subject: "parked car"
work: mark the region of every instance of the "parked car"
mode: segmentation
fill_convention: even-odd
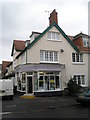
[[[83,104],[90,105],[90,87],[85,87],[87,88],[83,88],[79,90],[81,91],[77,92],[76,97],[76,101],[79,103]]]
[[[2,97],[2,99],[8,98],[9,99],[13,99],[13,94],[14,96],[13,89],[13,84],[12,80],[8,79],[0,79],[0,97]]]

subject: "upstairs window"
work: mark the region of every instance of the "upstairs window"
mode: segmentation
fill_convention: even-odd
[[[75,62],[83,62],[83,54],[73,53],[72,54],[72,61]]]
[[[41,50],[40,53],[40,61],[43,62],[58,62],[58,52],[56,51],[45,51]]]
[[[60,34],[56,32],[48,32],[48,40],[58,40],[59,42],[60,38]]]
[[[88,38],[84,37],[83,38],[83,47],[90,47],[89,43],[90,43]]]

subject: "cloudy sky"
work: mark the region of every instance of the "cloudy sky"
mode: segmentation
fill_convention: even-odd
[[[81,31],[86,34],[88,34],[88,4],[89,0],[0,0],[0,63],[2,63],[2,60],[12,60],[11,53],[12,48],[13,40],[17,39],[21,40],[25,40],[29,39],[29,37],[32,31],[42,32],[46,29],[49,24],[48,19],[48,12],[44,12],[46,11],[49,11],[49,13],[53,11],[55,8],[58,13],[58,23],[59,25],[67,35],[75,35],[81,32]]]

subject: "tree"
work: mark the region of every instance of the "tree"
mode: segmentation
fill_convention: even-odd
[[[77,92],[77,90],[78,92],[81,87],[80,85],[75,82],[73,78],[71,78],[67,84],[68,92],[69,95],[75,95]]]

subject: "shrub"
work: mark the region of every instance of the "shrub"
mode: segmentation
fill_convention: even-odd
[[[79,90],[81,87],[80,85],[75,82],[73,78],[71,78],[67,84],[68,92],[69,95],[76,95],[76,94]]]

